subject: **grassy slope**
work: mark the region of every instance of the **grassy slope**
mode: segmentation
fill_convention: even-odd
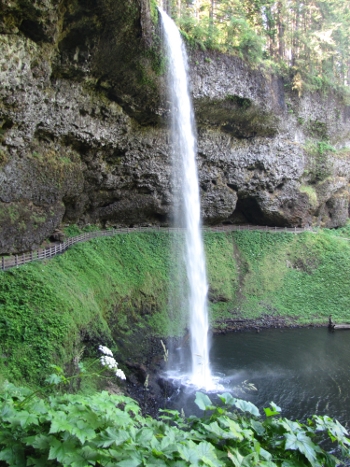
[[[116,350],[115,336],[130,336],[133,331],[163,335],[167,334],[169,271],[171,260],[170,238],[164,233],[133,234],[95,240],[75,246],[63,255],[49,261],[34,263],[0,274],[0,330],[1,348],[0,371],[3,377],[35,383],[48,373],[50,363],[67,364],[80,355],[82,346],[86,346],[85,356],[92,356],[98,344],[104,343]],[[341,237],[350,235],[350,227],[333,232],[325,230],[316,234],[306,233],[298,235],[251,232],[237,232],[228,234],[206,233],[205,239],[211,303],[210,307],[212,323],[221,326],[225,319],[234,317],[255,318],[265,313],[292,317],[301,323],[326,322],[330,313],[337,322],[350,320],[350,243]],[[170,320],[173,325],[182,318],[175,313]]]
[[[329,314],[333,314],[333,320],[340,321],[350,321],[350,296],[349,292],[350,278],[350,242],[341,237],[342,233],[347,236],[347,229],[340,229],[337,235],[330,231],[325,230],[316,234],[310,233],[305,233],[297,235],[289,234],[265,234],[257,232],[241,233],[235,234],[235,240],[243,260],[246,271],[242,278],[243,286],[243,298],[239,304],[244,317],[256,317],[264,313],[290,317],[301,323],[326,323]]]
[[[34,263],[0,274],[0,334],[2,353],[0,372],[6,376],[6,363],[11,370],[11,378],[20,379],[24,376],[27,381],[37,381],[48,369],[48,365],[53,359],[60,363],[67,362],[81,352],[82,340],[95,346],[101,343],[113,345],[109,322],[126,334],[139,323],[138,314],[147,316],[156,308],[161,312],[166,309],[167,295],[164,285],[167,280],[169,240],[165,234],[131,234],[95,240],[77,245],[63,255],[48,261]]]

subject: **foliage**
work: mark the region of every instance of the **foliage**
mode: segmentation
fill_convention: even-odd
[[[299,187],[299,191],[303,193],[306,193],[308,196],[310,203],[316,207],[318,204],[317,192],[316,191],[313,186],[309,185],[302,185]]]
[[[227,95],[227,100],[228,100],[235,103],[238,107],[244,110],[249,109],[247,108],[251,107],[251,103],[250,99],[244,98],[237,95]]]
[[[96,225],[90,224],[88,224],[81,228],[75,224],[70,224],[72,225],[66,225],[63,230],[64,232],[65,237],[72,237],[80,235],[81,233],[88,232],[98,231],[99,229]]]
[[[150,0],[150,8],[152,23],[155,25],[157,25],[158,21],[158,11],[157,4],[156,0]]]
[[[330,159],[328,156],[330,152],[336,153],[336,149],[326,140],[318,141],[314,141],[308,140],[305,145],[305,152],[309,155],[308,170],[310,176],[309,179],[311,183],[316,183],[325,179],[332,173],[332,169]]]
[[[349,94],[350,72],[350,18],[347,0],[306,0],[306,2],[281,0],[218,0],[200,0],[194,3],[174,0],[168,2],[172,14],[189,43],[199,45],[203,48],[212,48],[244,57],[253,64],[264,63],[285,76],[288,84],[301,95],[305,89],[326,91],[330,87],[336,87],[344,95]]]
[[[153,332],[165,335],[165,330],[158,327],[155,315],[166,313],[169,248],[169,236],[160,234],[132,234],[96,239],[74,246],[64,254],[47,261],[32,263],[0,273],[0,302],[1,374],[15,380],[39,383],[52,362],[74,368],[73,362],[84,353],[84,357],[95,357],[95,350],[89,350],[91,344],[95,347],[102,339],[116,350],[115,337],[122,335],[125,339],[141,325],[155,318]]]
[[[267,467],[336,466],[339,462],[334,456],[321,449],[317,443],[321,435],[327,434],[333,443],[340,447],[344,456],[349,457],[350,440],[344,427],[327,417],[314,416],[306,425],[279,417],[279,408],[273,403],[265,411],[265,417],[261,418],[257,408],[249,402],[237,399],[226,393],[219,395],[221,406],[214,406],[209,397],[197,392],[196,403],[205,413],[203,418],[192,416],[186,419],[176,411],[163,411],[159,421],[143,417],[136,402],[128,397],[112,395],[104,392],[88,396],[74,395],[53,396],[42,400],[27,389],[5,384],[0,399],[0,461],[5,465],[22,467],[30,465],[37,466],[67,466],[78,467],[118,465],[122,467],[153,466],[205,466],[216,467],[228,465],[238,467],[259,465]]]

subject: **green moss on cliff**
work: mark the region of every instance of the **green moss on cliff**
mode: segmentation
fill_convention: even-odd
[[[4,167],[8,161],[8,157],[4,150],[0,149],[0,169],[3,165]]]

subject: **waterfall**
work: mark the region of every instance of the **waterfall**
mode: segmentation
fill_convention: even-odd
[[[208,290],[204,250],[201,227],[199,185],[196,160],[196,141],[193,108],[189,92],[187,54],[178,29],[174,22],[164,11],[160,11],[163,27],[165,44],[168,62],[168,81],[171,115],[171,139],[173,155],[173,165],[176,206],[175,220],[177,224],[185,228],[185,261],[188,284],[188,308],[190,320],[190,330],[192,365],[192,370],[189,382],[198,387],[209,389],[212,385],[212,381],[209,360],[207,294]]]

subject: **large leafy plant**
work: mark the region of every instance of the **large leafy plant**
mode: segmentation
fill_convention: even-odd
[[[233,466],[237,467],[264,466],[268,467],[335,466],[339,463],[335,456],[321,449],[317,443],[319,436],[327,434],[332,442],[336,443],[343,456],[349,457],[349,441],[345,428],[328,417],[315,416],[305,425],[279,417],[279,407],[273,404],[265,410],[265,417],[261,417],[258,408],[251,403],[234,398],[228,393],[219,395],[221,405],[215,407],[207,395],[197,392],[196,403],[204,412],[203,418],[192,416],[187,419],[177,411],[163,410],[159,420],[142,416],[136,402],[128,397],[101,392],[89,396],[75,395],[58,395],[42,399],[25,388],[19,388],[6,383],[0,398],[0,465],[19,466],[69,466],[76,467],[103,466],[107,467],[168,466],[180,467],[189,466]]]

